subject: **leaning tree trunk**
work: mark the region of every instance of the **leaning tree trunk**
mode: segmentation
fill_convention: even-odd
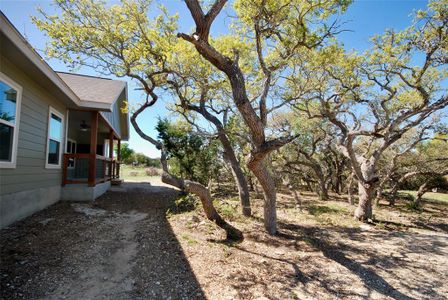
[[[144,139],[156,146],[157,149],[161,150],[161,157],[160,159],[163,171],[162,178],[162,182],[176,187],[185,192],[194,194],[199,197],[206,216],[209,220],[213,222],[218,226],[225,230],[227,239],[232,240],[242,240],[243,236],[242,232],[225,221],[216,210],[213,204],[209,190],[203,185],[197,182],[178,178],[169,173],[165,150],[164,149],[163,144],[145,134],[138,125],[136,121],[137,116],[147,108],[153,105],[158,98],[154,94],[152,102],[148,102],[143,105],[136,111],[135,111],[131,117],[131,123],[138,134]]]
[[[251,216],[250,197],[247,180],[242,170],[239,162],[235,154],[235,152],[225,130],[221,121],[214,115],[208,112],[205,106],[205,99],[201,97],[201,101],[199,106],[194,105],[187,103],[186,99],[182,97],[181,99],[183,104],[186,109],[194,111],[200,114],[207,120],[214,124],[217,130],[218,137],[223,147],[224,151],[224,158],[229,165],[232,171],[233,176],[238,189],[242,210],[243,215],[247,216]]]
[[[375,193],[375,186],[370,183],[366,183],[359,180],[358,183],[358,190],[359,202],[354,214],[355,219],[362,221],[367,221],[373,217],[372,208],[372,201],[374,197]]]
[[[423,195],[427,192],[429,191],[429,187],[428,182],[424,182],[419,188],[415,199],[414,202],[415,207],[420,207]]]
[[[400,177],[394,184],[391,190],[389,197],[389,204],[390,206],[394,206],[397,198],[398,192],[400,185],[408,179],[412,177],[421,173],[423,172],[419,171],[411,171],[413,172],[409,172]]]
[[[208,219],[226,231],[226,238],[229,240],[242,240],[243,236],[242,232],[225,221],[219,214],[216,210],[213,204],[209,190],[203,185],[197,182],[192,181],[188,180],[184,180],[173,176],[164,168],[162,178],[162,182],[177,187],[182,190],[189,193],[196,195],[200,200],[206,216]],[[166,155],[162,154],[162,158]]]

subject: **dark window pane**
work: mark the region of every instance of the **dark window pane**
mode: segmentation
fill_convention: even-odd
[[[0,161],[11,161],[12,154],[12,150],[13,138],[14,128],[0,123]]]
[[[51,140],[50,138],[49,144],[48,163],[49,164],[56,164],[56,166],[59,162],[59,153],[60,143],[57,141]]]
[[[70,141],[67,141],[66,153],[72,153],[71,150],[71,145],[72,145]]]
[[[50,138],[54,140],[60,141],[62,136],[62,119],[59,117],[53,114],[51,114],[50,125]]]
[[[15,124],[16,114],[17,91],[5,83],[1,81],[0,82],[0,119],[2,119],[11,123]]]

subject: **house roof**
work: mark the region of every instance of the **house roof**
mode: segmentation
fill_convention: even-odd
[[[66,104],[68,108],[75,108],[98,110],[104,112],[111,112],[115,103],[123,92],[123,90],[127,98],[127,85],[125,81],[120,81],[78,74],[59,72],[55,72],[44,60],[20,33],[0,10],[0,33],[1,41],[0,46],[2,54],[13,62],[19,67],[27,70],[27,73],[46,89],[52,91],[60,100]],[[122,134],[121,138],[125,140],[129,138],[129,121],[127,113],[120,113],[120,121],[122,129]]]
[[[60,72],[56,72],[59,76],[81,100],[81,106],[88,107],[111,107],[115,102],[126,87],[126,81],[113,80],[106,78],[97,77],[79,74]]]

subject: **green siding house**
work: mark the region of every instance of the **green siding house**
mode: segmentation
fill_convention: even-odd
[[[112,181],[119,181],[120,142],[129,138],[129,125],[128,114],[122,111],[127,101],[127,82],[76,74],[55,72],[39,55],[9,21],[4,14],[0,12],[0,227],[7,226],[15,221],[30,215],[60,200],[75,201],[93,200],[109,189]]]

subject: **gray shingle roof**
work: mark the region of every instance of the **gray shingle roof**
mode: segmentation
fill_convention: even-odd
[[[125,81],[114,80],[78,74],[67,73],[61,72],[56,72],[62,79],[75,93],[82,101],[94,102],[108,104],[113,104],[127,84]]]

